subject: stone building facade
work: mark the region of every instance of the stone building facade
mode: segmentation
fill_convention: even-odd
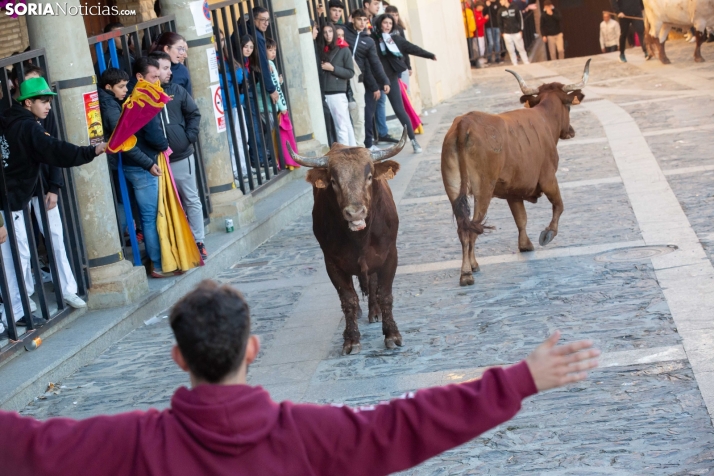
[[[17,51],[23,51],[29,44],[27,25],[24,17],[13,18],[1,12],[0,17],[0,58],[8,56]]]

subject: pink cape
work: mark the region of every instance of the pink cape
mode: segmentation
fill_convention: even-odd
[[[416,113],[412,106],[409,98],[407,92],[407,87],[405,83],[398,79],[400,85],[404,106],[412,124],[414,130],[418,129],[422,123],[419,117]]]
[[[279,115],[279,127],[278,132],[280,137],[280,141],[286,166],[300,167],[300,165],[294,162],[291,157],[286,143],[290,143],[293,151],[297,151],[297,147],[293,131],[293,127],[288,113],[286,112]]]

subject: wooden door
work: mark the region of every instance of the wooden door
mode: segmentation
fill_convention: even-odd
[[[566,58],[585,56],[601,53],[599,42],[599,26],[602,21],[602,12],[611,10],[610,0],[552,0],[554,4],[562,13],[562,23]]]
[[[83,17],[85,25],[87,37],[90,37],[98,35],[102,33],[105,26],[110,23],[118,21],[117,17],[113,15],[84,15]],[[115,5],[114,0],[81,0],[81,4],[88,7],[91,6],[101,6],[103,11],[107,8],[104,7],[111,7]]]

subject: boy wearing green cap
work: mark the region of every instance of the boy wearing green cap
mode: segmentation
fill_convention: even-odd
[[[0,197],[0,205],[2,209],[3,223],[7,221],[5,210],[11,210],[23,276],[30,267],[30,254],[22,210],[28,205],[35,192],[39,178],[41,163],[67,168],[88,163],[104,152],[105,144],[81,147],[53,138],[41,125],[39,121],[46,118],[50,111],[52,97],[57,95],[51,89],[44,78],[38,77],[23,81],[20,86],[20,95],[0,120],[0,148],[4,169],[7,203],[2,203],[5,197]],[[21,297],[6,231],[4,225],[0,231],[0,246],[3,258],[6,278],[8,282],[9,300],[3,295],[6,305],[12,305],[13,313],[18,325],[27,325],[28,321],[21,303]],[[32,315],[35,326],[42,326],[45,321]],[[5,331],[4,323],[0,323],[0,338]]]

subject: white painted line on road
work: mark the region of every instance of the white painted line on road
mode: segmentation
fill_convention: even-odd
[[[663,102],[682,99],[692,97],[697,97],[702,95],[699,91],[693,91],[685,94],[673,95],[674,96],[663,97],[652,99],[632,101],[628,102],[618,103],[619,106],[623,107],[628,106],[648,104],[659,102]]]
[[[647,131],[641,134],[646,137],[655,136],[659,136],[665,134],[675,134],[688,132],[701,131],[709,130],[714,129],[714,124],[703,124],[703,125],[687,127],[679,128],[672,128],[663,130]]]
[[[643,240],[634,240],[636,241],[619,242],[577,247],[565,247],[559,248],[538,250],[533,252],[518,253],[499,255],[480,257],[477,258],[480,266],[517,262],[522,262],[547,259],[588,255],[596,254],[617,249],[635,247],[644,245]],[[399,266],[397,270],[397,275],[421,273],[448,270],[459,270],[463,261],[459,260],[452,260],[412,265]]]
[[[706,353],[692,352],[690,342],[698,342],[701,332],[714,330],[714,269],[679,202],[635,121],[623,108],[607,99],[585,105],[598,117],[603,126],[644,240],[647,245],[673,243],[680,247],[676,252],[651,258],[660,287],[665,296],[678,331],[681,337],[710,416],[714,416],[714,386],[710,383],[714,370],[714,360]]]
[[[709,165],[705,166],[699,166],[687,167],[675,169],[664,170],[663,172],[665,176],[672,176],[703,172],[712,171],[714,170],[714,165]]]
[[[561,182],[559,183],[560,189],[565,189],[576,188],[586,186],[593,186],[605,184],[621,183],[621,177],[606,177],[608,178]],[[403,205],[408,205],[428,203],[448,201],[448,197],[445,195],[438,195],[408,199],[404,199],[398,204]]]

